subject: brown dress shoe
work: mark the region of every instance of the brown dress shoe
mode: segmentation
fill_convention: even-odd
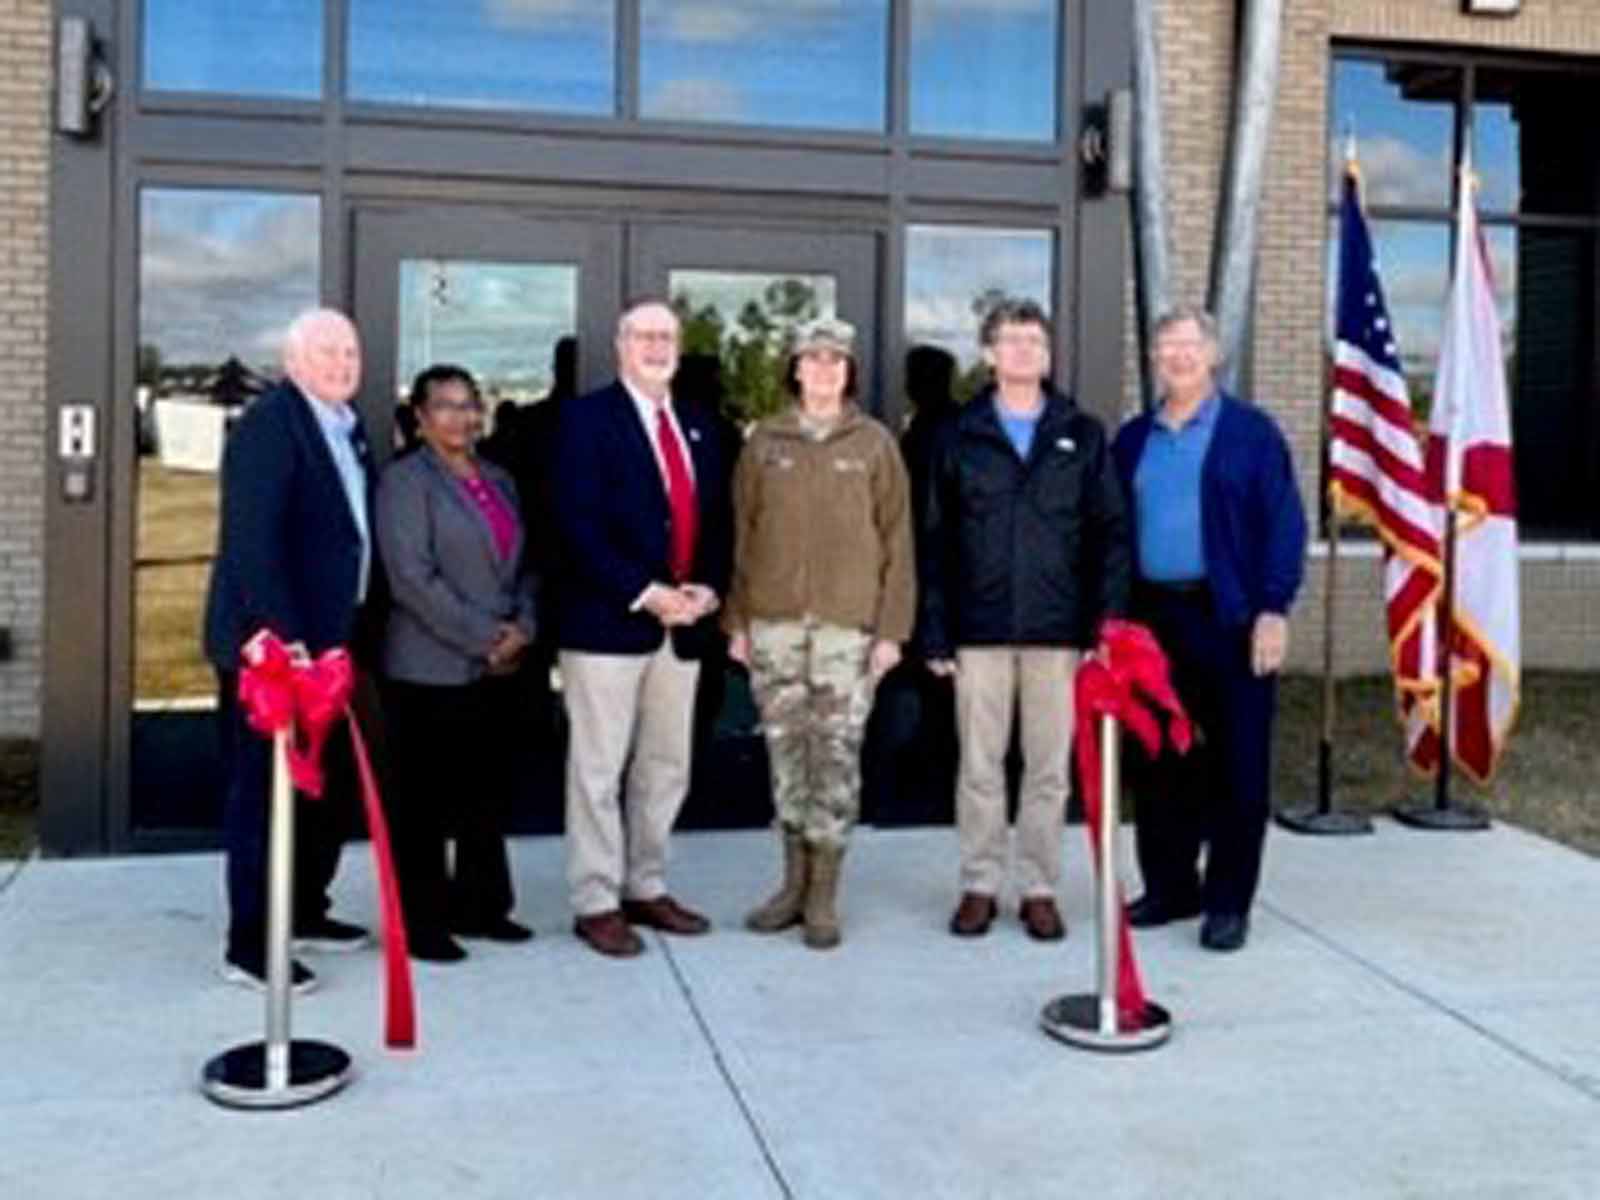
[[[1019,916],[1029,936],[1037,940],[1046,941],[1060,940],[1065,937],[1066,929],[1054,899],[1047,897],[1028,897],[1021,902]]]
[[[951,934],[963,937],[974,937],[986,934],[996,914],[996,903],[994,897],[970,891],[962,894],[959,905],[952,917],[949,926]]]
[[[629,923],[679,935],[694,935],[706,933],[711,927],[707,918],[684,907],[669,895],[664,894],[648,900],[623,900],[622,913]]]
[[[586,942],[597,952],[611,957],[631,957],[640,954],[644,948],[644,944],[618,910],[610,910],[597,914],[577,917],[574,923],[574,931],[579,938]]]

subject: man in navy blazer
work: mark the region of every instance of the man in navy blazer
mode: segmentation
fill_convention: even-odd
[[[644,949],[632,924],[678,934],[702,933],[710,923],[675,900],[666,889],[667,842],[688,787],[695,696],[700,660],[716,642],[714,615],[728,582],[731,565],[730,463],[714,430],[697,406],[674,406],[670,386],[679,358],[680,323],[666,302],[649,298],[629,305],[620,316],[615,344],[620,378],[609,386],[563,404],[553,458],[555,517],[563,555],[555,605],[560,668],[571,733],[565,783],[568,876],[577,934],[603,955],[632,956]]]
[[[265,896],[271,743],[248,726],[237,702],[241,647],[263,627],[314,655],[341,645],[363,656],[377,572],[368,520],[374,476],[362,423],[351,402],[360,383],[360,348],[355,328],[343,314],[326,309],[307,312],[291,323],[284,345],[285,380],[253,402],[228,436],[221,473],[222,511],[205,617],[205,652],[218,674],[220,719],[227,783],[223,814],[230,918],[222,975],[230,981],[260,988],[265,978]],[[328,893],[354,802],[348,738],[340,726],[327,746],[328,788],[320,800],[299,802],[296,815],[294,935],[298,945],[324,949],[354,949],[366,944],[366,931],[328,916]],[[292,985],[301,992],[314,986],[314,975],[297,961]]]
[[[1162,406],[1123,425],[1112,448],[1133,512],[1137,568],[1134,613],[1152,628],[1171,662],[1174,684],[1200,735],[1200,745],[1183,761],[1168,753],[1146,772],[1137,807],[1137,850],[1146,890],[1129,908],[1130,923],[1145,928],[1204,913],[1199,942],[1208,949],[1227,953],[1244,946],[1259,876],[1269,808],[1271,732],[1277,676],[1287,654],[1287,616],[1302,579],[1307,527],[1288,445],[1269,415],[1219,390],[1214,379],[1220,356],[1215,322],[1203,309],[1181,307],[1156,323],[1153,356],[1163,395]],[[1202,844],[1206,849],[1203,879],[1197,868]]]

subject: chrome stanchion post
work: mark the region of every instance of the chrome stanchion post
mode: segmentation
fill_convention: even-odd
[[[1107,1051],[1127,1051],[1152,1048],[1166,1042],[1171,1032],[1171,1014],[1159,1005],[1147,1001],[1141,1019],[1130,1028],[1123,1028],[1118,1002],[1118,980],[1120,975],[1121,897],[1118,874],[1117,836],[1120,823],[1120,773],[1121,727],[1114,715],[1102,715],[1099,734],[1101,750],[1101,804],[1097,846],[1100,863],[1096,901],[1097,989],[1095,994],[1067,994],[1051,1000],[1040,1014],[1041,1027],[1053,1037],[1080,1048]]]
[[[266,931],[266,1036],[264,1041],[241,1044],[210,1059],[202,1072],[201,1089],[207,1097],[224,1106],[257,1109],[284,1108],[308,1104],[329,1096],[349,1082],[353,1071],[350,1056],[341,1048],[321,1041],[291,1040],[292,932],[294,797],[288,762],[288,730],[274,733],[269,821],[268,895]]]
[[[1099,834],[1099,852],[1102,868],[1099,877],[1097,920],[1099,1014],[1099,1032],[1105,1036],[1115,1036],[1118,1031],[1117,983],[1119,972],[1119,894],[1116,884],[1116,836],[1119,822],[1120,762],[1120,728],[1114,716],[1101,717],[1100,736],[1102,760],[1102,801]]]
[[[268,880],[266,1026],[266,1091],[282,1092],[289,1084],[290,1009],[294,812],[287,757],[287,731],[278,731],[274,736]]]

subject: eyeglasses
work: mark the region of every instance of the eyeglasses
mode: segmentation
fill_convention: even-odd
[[[427,408],[430,413],[445,413],[457,415],[468,414],[481,414],[485,411],[482,403],[478,401],[449,401],[437,400],[429,402]]]

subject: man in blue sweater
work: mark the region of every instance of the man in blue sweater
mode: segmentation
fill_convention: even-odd
[[[1199,940],[1208,950],[1237,951],[1247,940],[1250,907],[1258,884],[1269,806],[1271,729],[1277,680],[1288,646],[1287,616],[1302,578],[1307,526],[1287,443],[1271,417],[1219,390],[1214,379],[1220,358],[1215,322],[1205,311],[1186,307],[1166,314],[1156,324],[1153,354],[1163,397],[1159,410],[1136,417],[1120,430],[1112,448],[1134,520],[1136,558],[1135,617],[1152,627],[1171,663],[1175,687],[1199,730],[1199,746],[1185,759],[1167,753],[1143,772],[1137,806],[1137,847],[1146,891],[1129,908],[1130,922],[1140,928],[1204,914]],[[1198,864],[1202,845],[1207,848],[1203,879]]]

